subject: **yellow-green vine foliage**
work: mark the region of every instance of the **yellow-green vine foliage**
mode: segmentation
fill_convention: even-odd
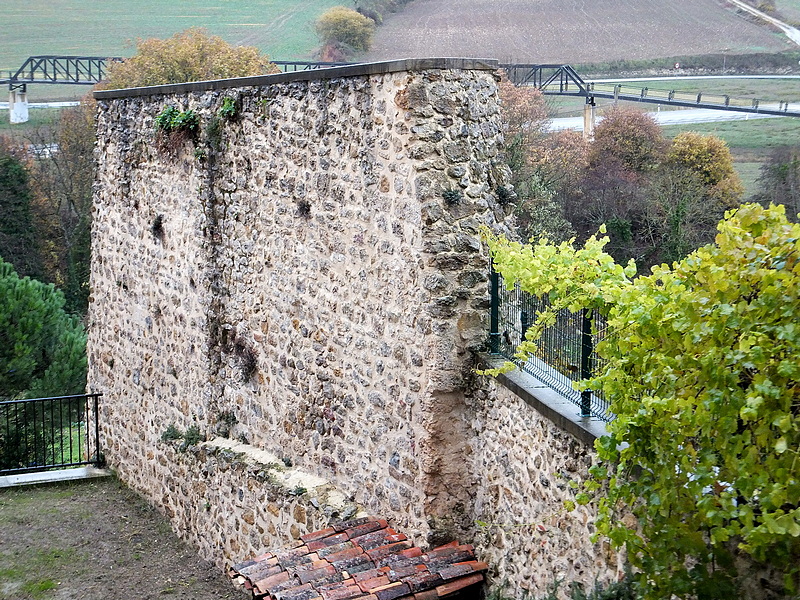
[[[595,446],[602,462],[593,468],[588,493],[579,495],[578,502],[597,501],[597,530],[617,547],[624,546],[640,580],[646,598],[692,597],[703,598],[734,597],[733,554],[744,554],[785,572],[786,592],[796,592],[800,565],[800,238],[800,226],[787,221],[782,206],[766,208],[750,204],[729,212],[719,225],[715,243],[698,249],[680,262],[653,268],[652,274],[632,279],[633,267],[620,267],[602,250],[605,240],[591,239],[578,251],[568,244],[528,247],[488,236],[493,259],[505,279],[533,294],[549,294],[557,308],[597,307],[607,316],[611,334],[598,345],[598,353],[609,361],[607,369],[585,385],[604,393],[616,418]],[[534,328],[521,352],[522,357],[539,334]]]

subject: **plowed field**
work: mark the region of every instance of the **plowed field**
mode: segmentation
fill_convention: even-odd
[[[795,47],[777,33],[738,14],[720,0],[415,0],[387,19],[378,29],[368,61],[410,57],[455,56],[495,58],[505,62],[561,63],[600,62],[622,59],[641,59],[715,53],[775,52]]]

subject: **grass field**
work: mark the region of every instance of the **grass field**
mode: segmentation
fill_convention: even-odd
[[[16,70],[28,56],[48,54],[65,55],[128,56],[134,52],[136,38],[166,37],[190,27],[202,27],[234,44],[255,45],[274,59],[309,59],[319,45],[313,26],[314,20],[329,7],[343,3],[336,0],[251,0],[244,2],[229,0],[181,0],[174,2],[155,0],[107,0],[100,2],[85,0],[27,0],[23,2],[5,2],[3,8],[3,32],[0,44],[0,71]]]

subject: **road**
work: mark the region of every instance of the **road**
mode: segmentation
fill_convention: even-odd
[[[788,117],[777,117],[769,115],[765,115],[706,109],[686,109],[684,110],[672,110],[649,112],[660,125],[682,124],[716,122],[771,118],[790,118]],[[556,118],[551,121],[550,130],[554,131],[568,129],[583,131],[583,117],[571,117],[567,118]],[[598,122],[602,119],[598,117]]]
[[[743,10],[763,20],[776,26],[783,31],[786,36],[793,42],[798,45],[800,45],[800,30],[761,11],[751,6],[740,0],[728,0],[733,4]]]

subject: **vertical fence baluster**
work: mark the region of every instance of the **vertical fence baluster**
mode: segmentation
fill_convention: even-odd
[[[95,447],[94,464],[99,467],[101,463],[101,457],[99,439],[99,426],[98,403],[98,395],[94,395],[94,403],[93,410],[94,414],[95,436]]]
[[[89,464],[99,464],[101,455],[99,437],[99,398],[102,394],[77,395],[58,397],[0,401],[0,474],[15,473]],[[91,449],[91,424],[87,421],[92,406],[94,414],[94,453]],[[86,454],[82,452],[83,445],[82,436],[85,440]],[[77,434],[77,440],[72,439]]]
[[[500,354],[500,337],[499,324],[500,302],[500,274],[491,267],[490,284],[490,352],[493,354]]]
[[[591,367],[591,355],[593,351],[593,341],[591,327],[591,310],[584,308],[581,312],[581,379],[587,379],[592,376]],[[581,391],[581,417],[591,417],[591,396],[592,392],[588,390]]]

